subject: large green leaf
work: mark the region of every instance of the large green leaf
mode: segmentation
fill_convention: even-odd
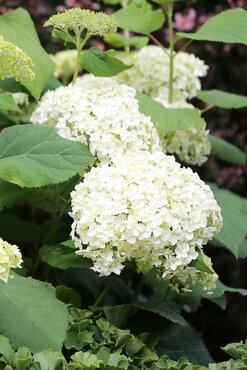
[[[201,41],[211,41],[229,43],[236,43],[247,44],[247,13],[244,9],[238,8],[228,10],[224,11],[217,15],[212,17],[201,27],[197,31],[193,33],[178,33],[177,36],[184,38]]]
[[[11,93],[1,93],[0,96],[0,108],[1,110],[5,110],[20,111],[20,110],[15,101]]]
[[[208,363],[213,361],[201,337],[191,326],[187,325],[186,327],[174,326],[173,330],[167,335],[164,335],[160,342],[159,342],[157,350],[159,355],[166,355],[172,359],[177,360],[181,357],[187,358],[190,362],[203,365],[207,365]]]
[[[179,306],[174,303],[170,302],[166,302],[158,300],[150,300],[140,304],[135,303],[131,304],[127,304],[115,306],[108,306],[104,307],[104,311],[108,320],[113,324],[117,326],[121,326],[128,318],[134,314],[139,310],[146,311],[156,314],[174,323],[184,326],[187,324],[185,320],[181,315],[179,311]]]
[[[238,148],[230,143],[221,138],[211,135],[209,135],[209,139],[211,144],[211,154],[215,155],[221,159],[222,160],[226,161],[235,165],[242,166],[245,164],[246,160],[246,154]]]
[[[20,48],[27,53],[27,54],[33,61],[34,65],[33,70],[35,74],[35,81],[25,82],[25,86],[36,99],[39,99],[41,93],[46,83],[53,74],[55,67],[51,59],[42,47],[39,40],[32,21],[27,11],[19,7],[17,10],[5,14],[0,17],[0,34],[4,36],[5,40],[9,41]]]
[[[121,9],[114,13],[114,16],[120,28],[127,29],[134,32],[142,34],[148,34],[153,32],[159,29],[163,26],[165,19],[164,13],[161,9],[153,11],[151,6],[144,1],[140,6],[133,3],[130,4],[126,7]]]
[[[0,180],[0,212],[5,208],[9,208],[15,205],[21,204],[25,202],[32,202],[43,201],[47,199],[51,199],[55,197],[52,190],[44,188],[40,189],[35,189],[21,188],[20,186],[7,182]]]
[[[38,224],[23,220],[24,219],[19,219],[17,215],[12,213],[6,212],[0,212],[0,234],[3,239],[8,240],[17,244],[22,242],[39,243],[44,239],[45,235],[43,229]]]
[[[29,125],[16,126],[4,129],[0,135],[0,178],[4,180],[18,185],[22,187],[33,188],[63,182],[67,180],[82,171],[93,163],[93,158],[86,146],[80,143],[67,140],[60,137],[53,129],[45,127],[28,124]]]
[[[166,108],[160,103],[145,94],[141,93],[137,93],[137,97],[139,104],[139,108],[141,112],[147,116],[151,116],[151,119],[161,133],[165,134],[177,130],[183,130],[192,127],[196,127],[197,129],[201,129],[205,126],[205,121],[201,117],[197,109],[184,108],[180,109]]]
[[[226,109],[238,109],[247,107],[247,97],[245,96],[235,94],[226,92],[219,90],[202,90],[198,93],[197,97],[204,102],[214,106]]]
[[[242,294],[240,295],[246,296],[247,294],[247,289],[237,288],[235,288],[224,285],[219,279],[216,284],[216,287],[212,293],[211,298],[217,298],[223,296],[226,292],[237,293]]]
[[[242,198],[239,196],[227,190],[220,189],[216,185],[212,184],[210,186],[218,203],[221,208],[221,211],[223,219],[223,226],[220,233],[215,234],[214,239],[221,244],[220,245],[224,246],[228,249],[238,258],[238,248],[241,243],[244,239],[246,235],[247,231],[247,218],[244,213],[243,209]]]
[[[74,253],[78,250],[74,246],[72,241],[67,241],[55,246],[43,246],[40,250],[40,256],[42,260],[53,267],[59,268],[64,270],[70,268],[89,268],[93,265],[90,262],[90,260],[76,254]]]
[[[82,53],[80,59],[82,67],[87,71],[91,73],[96,76],[103,77],[107,77],[114,76],[123,71],[127,69],[131,68],[131,66],[124,63],[120,60],[115,57],[116,52],[112,50],[109,50],[105,52],[98,48],[94,47]]]
[[[60,350],[65,337],[68,321],[68,315],[66,305],[61,302],[55,297],[55,293],[53,287],[46,283],[30,278],[24,278],[14,273],[14,276],[7,284],[0,280],[0,298],[1,302],[0,309],[0,332],[9,338],[12,344],[15,349],[25,346],[36,352],[46,349]]]

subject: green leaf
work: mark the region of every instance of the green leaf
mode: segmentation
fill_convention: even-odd
[[[0,109],[5,110],[19,111],[17,112],[21,111],[20,110],[15,101],[11,93],[0,93]]]
[[[199,250],[197,248],[198,255],[199,256],[188,265],[192,267],[193,267],[199,271],[205,272],[209,274],[214,274],[214,271],[211,269],[209,267],[205,262],[203,258],[203,253]]]
[[[238,247],[238,257],[241,258],[247,258],[247,239],[245,238]]]
[[[113,47],[118,48],[122,48],[130,46],[136,48],[141,48],[147,45],[149,41],[149,38],[144,36],[139,36],[127,37],[121,34],[117,33],[109,33],[104,37],[104,41],[112,45]]]
[[[238,255],[238,248],[241,243],[245,238],[247,231],[247,218],[244,213],[243,210],[242,198],[239,196],[227,190],[220,189],[214,184],[210,184],[210,186],[218,203],[221,208],[221,212],[223,219],[223,227],[219,233],[215,234],[214,238],[223,246],[224,246],[229,250],[237,257]]]
[[[247,107],[247,97],[240,95],[235,94],[226,92],[219,90],[202,90],[198,92],[197,98],[210,105],[226,109],[238,109]]]
[[[220,159],[235,165],[241,166],[245,165],[246,161],[246,154],[238,148],[230,143],[221,138],[211,135],[209,135],[209,139],[211,144],[211,154],[215,155],[220,158]]]
[[[52,191],[48,189],[32,189],[22,188],[17,185],[0,180],[0,212],[5,208],[9,208],[15,205],[21,204],[25,202],[35,202],[43,200],[50,199],[54,196]]]
[[[131,68],[131,66],[127,65],[120,60],[114,57],[115,53],[112,49],[105,52],[98,48],[94,47],[86,51],[82,52],[80,59],[82,67],[89,72],[96,76],[107,77],[114,76],[123,71],[127,69]]]
[[[229,43],[236,43],[247,44],[247,13],[244,9],[238,8],[228,10],[224,11],[219,14],[212,17],[203,24],[196,32],[192,33],[180,33],[176,34],[181,38],[184,38],[201,41],[209,41]]]
[[[20,125],[4,129],[0,135],[0,178],[4,180],[18,185],[22,187],[33,188],[63,182],[84,170],[93,163],[93,158],[86,146],[80,143],[64,139],[57,134],[54,129],[30,124],[25,125]]]
[[[183,317],[181,316],[179,307],[175,303],[162,301],[161,301],[150,300],[142,304],[134,304],[134,307],[136,307],[142,310],[144,310],[155,313],[167,319],[172,322],[186,327],[187,323]]]
[[[67,287],[63,285],[60,285],[56,287],[56,296],[58,299],[66,304],[70,304],[74,306],[75,307],[80,308],[81,304],[81,299],[79,293],[75,290],[73,288]]]
[[[79,369],[92,370],[99,369],[100,362],[96,355],[89,352],[78,352],[71,356],[71,360],[72,360],[70,363],[71,366]]]
[[[151,6],[145,2],[143,2],[140,7],[133,3],[132,3],[126,7],[121,9],[114,13],[114,16],[120,28],[127,29],[134,32],[142,34],[148,34],[158,30],[162,27],[165,21],[165,17],[163,12],[161,9],[153,11]]]
[[[5,40],[11,42],[27,53],[27,54],[33,61],[34,65],[33,70],[35,74],[35,81],[25,82],[25,86],[36,99],[39,99],[44,86],[54,72],[55,66],[48,54],[44,50],[41,45],[31,18],[28,12],[21,8],[20,8],[0,16],[0,34],[3,35]]]
[[[37,224],[27,221],[22,220],[24,219],[18,219],[18,216],[16,214],[12,214],[8,212],[0,212],[0,234],[3,239],[12,241],[16,243],[24,242],[37,243],[41,242],[45,236],[44,232],[41,227]],[[15,231],[13,234],[13,229]]]
[[[41,351],[45,349],[60,350],[65,337],[68,320],[68,315],[66,305],[56,299],[53,288],[49,284],[30,278],[24,278],[14,273],[14,277],[7,284],[2,281],[0,283],[0,298],[1,302],[0,309],[0,332],[9,338],[14,348],[25,346],[29,348],[34,352]]]
[[[8,364],[12,365],[13,363],[14,357],[14,353],[15,353],[10,343],[8,338],[2,335],[0,335],[0,355],[5,356],[3,357],[7,360]]]
[[[65,42],[65,46],[66,45],[69,43],[75,45],[76,45],[75,40],[70,36],[68,32],[62,31],[64,30],[53,29],[52,34],[53,37],[56,38],[57,38]]]
[[[195,127],[198,129],[203,129],[205,122],[201,117],[197,109],[184,108],[180,109],[166,108],[160,103],[145,94],[141,93],[137,93],[137,97],[139,104],[139,108],[141,112],[147,116],[151,116],[151,119],[161,133],[165,134],[177,130],[183,130],[191,127]]]
[[[73,242],[69,240],[58,245],[54,246],[43,246],[40,250],[40,256],[43,262],[45,262],[51,266],[57,268],[64,270],[71,268],[90,268],[92,264],[91,264],[90,260],[76,254],[77,249],[74,248]]]
[[[14,93],[20,92],[24,92],[28,93],[28,92],[20,83],[16,81],[12,78],[7,78],[3,80],[0,80],[0,89],[2,89],[2,90]]]
[[[208,363],[213,361],[202,339],[196,331],[189,325],[185,326],[187,327],[174,326],[173,330],[163,337],[159,343],[157,349],[159,355],[166,355],[172,359],[177,360],[181,357],[187,358],[190,362],[202,365],[207,365]]]
[[[219,280],[216,283],[216,287],[214,291],[212,293],[211,298],[217,298],[223,296],[226,292],[237,293],[238,293],[244,296],[247,296],[247,289],[237,288],[229,287],[224,284]]]
[[[174,323],[181,325],[185,325],[187,324],[183,317],[180,315],[179,308],[175,303],[155,300],[150,300],[141,304],[127,304],[115,306],[104,307],[104,311],[107,319],[114,325],[118,326],[122,326],[125,321],[139,310],[147,311],[152,313],[157,314],[166,319]]]
[[[59,352],[53,352],[46,350],[39,353],[34,354],[33,359],[35,363],[39,363],[40,365],[40,369],[43,370],[55,370],[66,369],[66,361],[62,354]]]

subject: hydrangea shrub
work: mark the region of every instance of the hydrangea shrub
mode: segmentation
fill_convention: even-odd
[[[45,22],[45,27],[53,27],[53,36],[62,41],[67,49],[51,56],[41,51],[35,28],[24,10],[20,9],[0,17],[0,88],[0,105],[3,129],[0,135],[0,300],[0,369],[105,369],[155,370],[160,369],[246,369],[246,343],[229,344],[223,349],[232,359],[218,364],[214,363],[200,336],[186,318],[200,306],[202,299],[207,299],[225,309],[227,291],[247,295],[247,290],[227,286],[221,282],[208,251],[207,244],[212,248],[223,247],[245,259],[247,226],[246,199],[206,182],[197,174],[197,167],[206,162],[211,150],[222,159],[240,165],[245,163],[246,155],[238,148],[209,134],[203,114],[214,107],[238,108],[247,106],[245,97],[222,92],[201,91],[201,79],[207,75],[208,65],[187,50],[191,40],[247,43],[243,30],[247,13],[242,9],[228,10],[210,19],[195,33],[174,34],[173,23],[175,2],[171,0],[158,0],[155,9],[151,3],[119,2],[120,8],[113,15],[76,8],[53,15]],[[119,51],[88,48],[91,37],[103,37],[124,50]],[[163,27],[166,17],[170,44],[164,46],[152,33]],[[48,61],[47,77],[42,78],[44,61]],[[21,49],[18,36],[28,33]],[[33,50],[36,46],[43,57],[39,58]],[[13,42],[7,41],[11,26]],[[209,104],[203,109],[202,102]]]

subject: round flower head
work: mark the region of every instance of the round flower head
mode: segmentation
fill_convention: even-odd
[[[189,128],[184,130],[178,130],[170,132],[165,135],[161,137],[161,143],[163,147],[163,151],[167,153],[171,153],[177,155],[181,161],[194,165],[201,166],[207,159],[211,151],[211,146],[209,140],[209,131],[205,127],[202,129],[198,129],[194,127]],[[192,105],[186,102],[179,102],[172,104],[165,103],[162,97],[157,97],[157,101],[161,102],[164,105],[169,108],[194,108]]]
[[[157,46],[149,45],[139,50],[139,51],[128,54],[123,53],[118,56],[129,64],[134,64],[134,66],[116,76],[117,81],[132,86],[138,90],[146,93],[155,98],[160,95],[164,96],[166,101],[168,101],[169,67],[169,55],[163,49]],[[175,56],[174,63],[174,74],[173,78],[174,102],[189,99],[195,97],[201,88],[200,77],[205,76],[208,68],[203,61],[191,54],[180,52]]]
[[[53,91],[48,91],[42,98],[31,118],[32,123],[54,127],[61,136],[70,139],[80,141],[84,143],[89,142],[90,151],[94,155],[96,154],[99,160],[104,161],[109,161],[113,157],[117,155],[121,155],[129,151],[144,150],[154,151],[160,148],[159,139],[157,132],[150,118],[140,113],[137,99],[135,97],[136,93],[134,89],[125,85],[118,84],[114,79],[109,78],[95,77],[90,75],[86,75],[77,80],[76,84],[65,87],[60,87]]]
[[[65,85],[69,80],[72,75],[73,75],[76,64],[77,51],[73,49],[71,50],[66,50],[58,52],[54,55],[50,55],[51,58],[55,64],[56,67],[55,72],[55,76],[58,78],[62,79]]]
[[[102,275],[120,274],[126,260],[135,260],[139,272],[147,272],[156,266],[165,278],[168,273],[174,274],[178,270],[186,266],[198,256],[197,249],[206,244],[221,227],[222,219],[219,207],[210,189],[191,169],[181,168],[172,155],[168,156],[162,153],[137,152],[129,153],[115,159],[112,166],[104,164],[93,169],[85,175],[84,181],[78,185],[71,194],[72,200],[72,211],[70,215],[74,220],[71,234],[76,246],[80,250],[76,252],[93,260],[93,270],[98,272]]]
[[[21,266],[22,260],[22,256],[20,252],[18,247],[16,245],[12,245],[0,238],[0,280],[2,280],[7,283],[7,282],[11,277],[10,272],[11,268],[20,268]]]
[[[33,70],[32,72],[33,63],[30,57],[23,51],[18,47],[11,43],[4,40],[5,39],[0,35],[0,80],[7,78],[13,78],[23,84],[28,81],[34,80],[35,76]]]
[[[79,29],[81,32],[85,30],[92,36],[94,35],[98,35],[102,36],[108,33],[112,32],[116,32],[117,28],[116,22],[113,16],[106,14],[102,12],[95,12],[87,9],[73,8],[65,11],[52,16],[45,22],[44,27],[52,26],[56,29],[59,29],[68,32],[73,30],[76,34]]]

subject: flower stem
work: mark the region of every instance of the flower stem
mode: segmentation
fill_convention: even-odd
[[[108,291],[109,291],[116,279],[116,276],[113,276],[112,278],[101,293],[93,305],[93,307],[97,307],[100,303]]]

